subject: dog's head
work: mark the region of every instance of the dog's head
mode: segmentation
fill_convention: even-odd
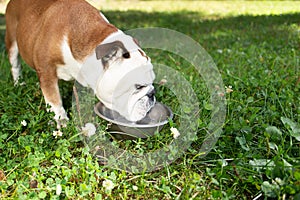
[[[130,121],[138,121],[142,119],[153,106],[155,104],[155,100],[153,82],[155,77],[150,59],[138,45],[136,41],[130,36],[123,34],[120,36],[115,38],[110,41],[96,47],[96,56],[97,60],[101,61],[103,67],[103,71],[98,79],[96,86],[96,95],[103,104],[110,109],[116,111]]]

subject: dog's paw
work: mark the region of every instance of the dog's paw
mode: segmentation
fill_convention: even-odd
[[[57,125],[57,129],[60,130],[62,128],[68,127],[67,126],[67,125],[69,118],[63,118],[65,119],[60,119],[56,120]]]
[[[49,126],[55,126],[56,124],[57,130],[61,130],[61,128],[63,128],[67,127],[68,121],[69,119],[68,118],[66,119],[50,120],[48,123]]]
[[[57,125],[57,129],[60,130],[62,128],[66,127],[69,119],[67,116],[66,112],[63,107],[58,108],[60,109],[54,109],[55,117],[54,115],[54,120],[55,120]],[[50,112],[52,109],[54,108],[50,109]]]
[[[57,124],[57,129],[60,130],[61,128],[65,128],[67,125],[69,118],[67,116],[66,111],[65,113],[64,108],[63,110],[64,112],[59,113],[59,115],[55,115],[55,117],[54,118]]]

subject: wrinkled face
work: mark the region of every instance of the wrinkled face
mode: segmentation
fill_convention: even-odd
[[[114,41],[100,45],[96,49],[96,56],[98,60],[101,60],[103,68],[103,72],[98,79],[96,86],[96,95],[103,104],[110,109],[116,111],[127,119],[127,120],[135,122],[141,120],[153,106],[155,102],[153,82],[155,77],[150,59],[131,37],[126,35],[123,35]]]

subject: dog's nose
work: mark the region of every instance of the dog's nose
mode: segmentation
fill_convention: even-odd
[[[151,90],[147,93],[148,98],[149,97],[150,98],[154,98],[155,92],[156,92],[155,89],[153,89]]]

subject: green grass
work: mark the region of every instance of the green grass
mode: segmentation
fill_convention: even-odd
[[[196,72],[187,62],[175,55],[148,49],[146,51],[156,63],[162,63],[180,70],[196,91],[200,105],[197,140],[193,142],[184,155],[171,164],[151,173],[132,174],[99,165],[80,138],[74,121],[70,121],[68,127],[63,130],[64,136],[56,138],[52,136],[55,126],[49,124],[53,115],[46,110],[35,72],[27,67],[23,67],[23,75],[26,85],[14,87],[11,78],[10,69],[4,46],[4,18],[0,15],[0,169],[0,199],[159,199],[252,199],[260,195],[260,199],[300,199],[300,193],[300,68],[300,2],[294,1],[200,1],[168,1],[122,2],[108,1],[102,6],[102,10],[112,23],[124,30],[141,27],[163,27],[181,32],[191,37],[202,45],[213,58],[222,76],[224,85],[232,86],[233,92],[226,94],[227,104],[227,114],[222,134],[213,150],[205,158],[200,158],[199,150],[209,122],[210,110],[205,106],[209,96],[200,78],[194,78]],[[170,137],[156,136],[148,139],[115,143],[115,145],[138,153],[152,151],[171,141]],[[176,114],[178,103],[173,97],[171,92],[162,87],[158,87],[158,99],[171,106]],[[61,87],[63,98],[72,118],[71,108],[72,94],[72,83],[63,83]],[[106,179],[111,180],[115,186],[111,191],[105,190],[101,183]],[[56,188],[59,183],[63,187],[60,196],[56,195]],[[27,120],[27,126],[20,125],[22,120]]]

